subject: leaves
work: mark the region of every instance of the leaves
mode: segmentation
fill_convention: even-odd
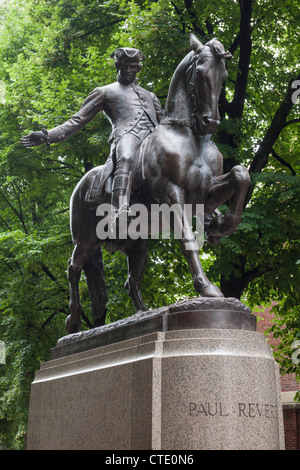
[[[216,36],[234,56],[227,64],[229,75],[220,98],[220,113],[223,118],[217,134],[213,137],[224,157],[224,167],[226,172],[238,163],[254,168],[251,178],[253,183],[238,231],[215,248],[204,245],[200,258],[208,276],[230,295],[240,296],[253,307],[275,300],[278,315],[273,332],[280,337],[282,346],[276,356],[284,371],[300,371],[291,361],[292,341],[299,333],[299,227],[298,218],[299,196],[299,100],[290,106],[286,101],[291,85],[298,75],[299,25],[296,0],[252,2],[252,17],[241,19],[248,31],[240,29],[241,17],[240,2],[210,0],[205,2],[166,1],[80,0],[13,0],[1,3],[0,53],[1,59],[0,82],[0,169],[0,340],[6,341],[7,365],[0,365],[0,438],[9,448],[22,448],[26,427],[30,383],[40,362],[48,359],[49,350],[64,333],[64,321],[68,312],[67,261],[72,251],[68,211],[72,190],[88,168],[105,162],[109,152],[110,125],[102,114],[66,142],[46,148],[23,149],[19,139],[30,132],[55,127],[74,115],[93,88],[113,82],[117,76],[110,55],[119,46],[139,47],[147,57],[138,78],[142,86],[154,92],[164,105],[171,78],[179,62],[189,50],[189,33],[195,32],[203,42]],[[143,292],[147,306],[155,308],[195,294],[188,268],[176,240],[152,240],[151,255],[144,276]],[[122,254],[104,254],[108,294],[108,322],[133,313],[133,308],[124,286],[127,274],[126,260]],[[84,275],[81,276],[80,293],[84,312],[91,322],[90,301]],[[241,62],[250,46],[249,63]]]

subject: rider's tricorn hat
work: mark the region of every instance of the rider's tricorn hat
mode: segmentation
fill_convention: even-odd
[[[140,50],[133,48],[126,47],[122,48],[118,48],[111,54],[111,58],[117,61],[122,60],[128,60],[134,62],[140,62],[144,60],[145,60],[145,56],[143,54]]]

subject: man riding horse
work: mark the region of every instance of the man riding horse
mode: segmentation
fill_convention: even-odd
[[[112,189],[111,204],[115,208],[117,216],[128,210],[129,201],[125,198],[130,186],[130,173],[142,142],[155,128],[161,120],[163,113],[159,100],[155,95],[137,85],[136,75],[141,69],[141,63],[145,58],[140,50],[126,47],[116,49],[110,57],[115,60],[115,66],[118,72],[117,81],[107,86],[99,87],[92,91],[85,101],[81,109],[70,119],[61,125],[48,131],[34,132],[21,139],[22,143],[25,147],[37,146],[43,143],[48,144],[62,142],[85,126],[88,122],[92,120],[98,112],[103,111],[112,125],[112,132],[109,139],[111,146],[111,152],[106,166],[106,170],[102,176],[101,180],[97,179],[97,175],[86,198],[87,202],[96,202],[101,188],[110,174],[114,172]]]
[[[114,128],[109,140],[112,146],[110,156],[105,165],[91,169],[77,184],[70,199],[70,225],[74,249],[68,264],[68,276],[70,291],[70,314],[66,321],[67,333],[73,333],[80,330],[82,311],[80,300],[79,283],[81,272],[85,272],[91,300],[91,307],[95,327],[105,324],[107,296],[101,247],[111,252],[111,245],[126,255],[128,266],[128,276],[125,286],[137,311],[146,309],[141,290],[143,273],[148,259],[148,237],[121,237],[115,245],[108,235],[97,237],[98,219],[103,216],[90,208],[106,203],[109,193],[119,219],[128,210],[129,200],[126,196],[131,192],[133,201],[145,205],[152,201],[161,206],[179,207],[181,211],[174,211],[170,224],[173,231],[176,224],[180,229],[179,242],[190,271],[195,289],[202,297],[223,298],[223,293],[206,276],[199,257],[199,249],[193,242],[195,237],[184,209],[189,204],[192,208],[194,217],[198,203],[203,206],[207,239],[210,244],[217,244],[223,237],[233,234],[240,222],[246,193],[250,184],[249,173],[245,167],[236,164],[227,174],[223,174],[223,157],[211,137],[216,131],[220,122],[218,103],[222,85],[227,76],[225,60],[232,56],[215,37],[204,45],[192,33],[190,39],[191,50],[178,65],[171,80],[164,113],[155,95],[136,85],[135,79],[144,57],[140,50],[129,48],[119,48],[112,55],[118,71],[118,82],[94,90],[88,97],[80,110],[69,120],[52,130],[32,133],[22,139],[23,145],[27,147],[63,141],[82,128],[100,111],[104,111]],[[216,209],[225,203],[228,207],[225,213],[216,213]]]

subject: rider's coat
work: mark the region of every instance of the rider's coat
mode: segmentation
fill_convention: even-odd
[[[62,142],[82,128],[95,117],[98,112],[103,111],[112,125],[112,132],[109,139],[110,144],[114,143],[120,139],[123,135],[133,130],[137,125],[148,128],[150,124],[155,127],[161,120],[163,112],[158,98],[152,93],[135,84],[125,85],[118,81],[112,84],[94,89],[87,98],[83,104],[82,108],[70,119],[61,125],[49,130],[49,137],[51,142]]]

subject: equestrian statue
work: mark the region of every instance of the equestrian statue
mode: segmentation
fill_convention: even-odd
[[[117,49],[112,55],[118,73],[116,82],[96,89],[90,93],[80,110],[70,119],[53,129],[34,132],[20,139],[24,147],[33,147],[44,143],[48,146],[63,141],[81,129],[102,110],[113,126],[109,141],[111,148],[110,154],[105,164],[94,168],[84,175],[77,185],[71,197],[70,208],[71,233],[75,247],[68,265],[68,276],[70,291],[70,314],[66,321],[66,329],[68,334],[80,331],[82,311],[79,294],[79,283],[81,272],[85,272],[90,295],[94,326],[100,326],[105,324],[107,296],[101,247],[112,252],[119,250],[126,255],[128,264],[128,276],[125,285],[137,312],[146,310],[141,290],[142,276],[148,257],[148,237],[135,238],[120,236],[120,232],[108,231],[106,236],[98,237],[97,226],[99,219],[96,207],[109,202],[113,210],[114,228],[119,227],[122,220],[130,220],[132,203],[140,203],[149,208],[154,204],[182,207],[180,218],[175,211],[171,224],[181,226],[182,236],[180,240],[182,251],[188,263],[195,289],[202,297],[224,297],[218,287],[209,281],[205,274],[199,258],[199,248],[190,249],[190,242],[196,238],[183,209],[188,203],[196,216],[196,205],[203,205],[207,242],[215,246],[223,237],[232,234],[239,225],[246,193],[250,184],[248,169],[240,165],[233,167],[229,173],[223,175],[223,157],[211,139],[220,122],[218,103],[222,85],[227,75],[225,60],[232,56],[215,37],[204,45],[192,33],[190,38],[191,50],[183,59],[176,69],[171,81],[164,112],[157,97],[137,84],[136,77],[145,58],[140,50],[126,47]],[[229,206],[223,216],[216,208],[225,203]]]

